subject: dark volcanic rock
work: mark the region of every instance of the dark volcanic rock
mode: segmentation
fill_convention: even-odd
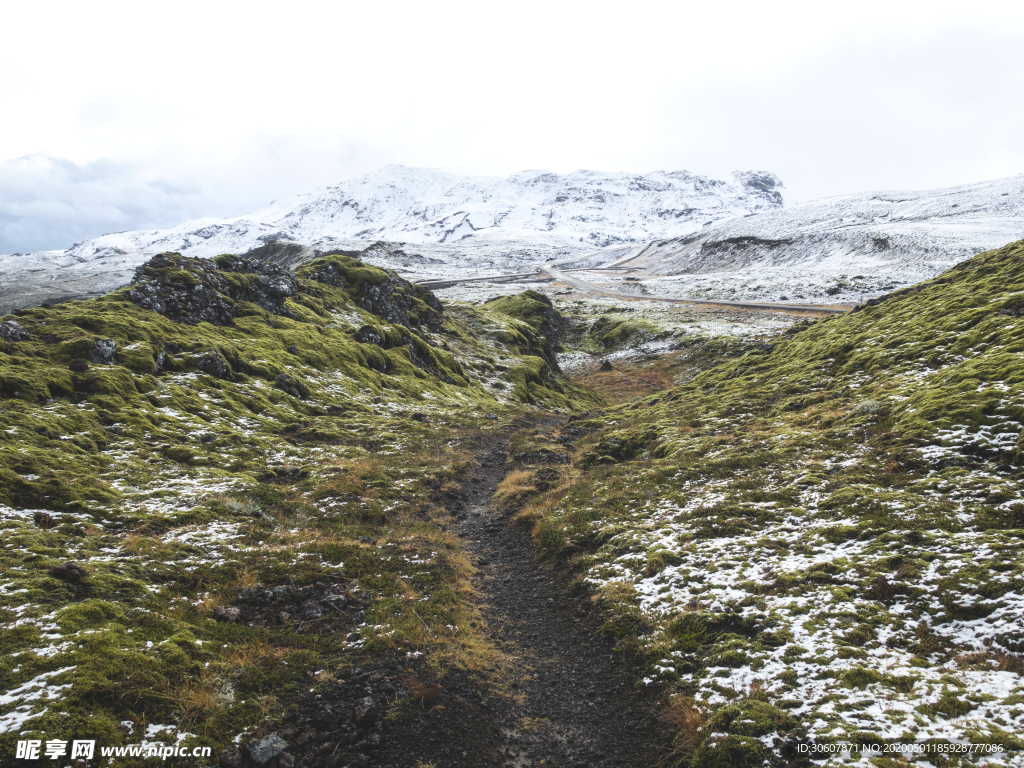
[[[429,290],[415,285],[395,275],[380,283],[374,284],[367,282],[362,285],[359,292],[359,306],[392,323],[396,323],[413,328],[423,325],[433,330],[440,330],[442,307],[439,300]],[[426,306],[426,311],[415,305],[416,299]]]
[[[357,342],[367,344],[371,344],[381,346],[383,338],[377,330],[373,326],[367,325],[363,325],[357,332],[354,337]]]
[[[318,582],[314,585],[295,587],[289,584],[281,585],[273,589],[249,588],[239,594],[232,607],[218,607],[215,617],[222,620],[237,621],[256,626],[295,624],[296,632],[305,633],[346,634],[356,623],[355,614],[360,604],[337,585]]]
[[[219,379],[226,379],[230,377],[232,372],[229,363],[215,350],[211,350],[203,355],[197,362],[197,368],[201,371]]]
[[[56,566],[48,570],[50,575],[65,581],[74,582],[78,582],[87,575],[87,571],[82,567],[73,562],[69,562]]]
[[[247,745],[247,750],[251,759],[256,763],[262,765],[281,754],[287,746],[286,741],[276,732],[262,739],[251,742]]]
[[[241,617],[241,609],[233,606],[229,607],[221,606],[217,606],[214,610],[214,617],[219,620],[233,622],[239,621]]]
[[[110,365],[114,363],[114,356],[117,346],[116,342],[111,338],[97,340],[94,345],[90,354],[90,362],[96,364]]]
[[[275,387],[299,399],[306,399],[309,395],[309,391],[304,382],[294,377],[290,377],[282,372],[277,377],[275,383]]]
[[[284,302],[287,298],[299,292],[297,280],[288,269],[256,260],[233,256],[221,256],[214,260],[192,258],[173,253],[165,253],[156,256],[136,269],[128,299],[139,306],[159,313],[176,322],[192,324],[207,322],[218,326],[231,323],[236,313],[235,302],[250,302],[275,315],[293,317]]]
[[[14,321],[5,321],[0,323],[0,339],[9,343],[32,340],[32,336],[18,323]]]
[[[355,711],[355,722],[360,729],[369,729],[377,722],[379,715],[379,711],[372,697],[364,697],[358,704]]]
[[[569,455],[564,453],[556,452],[546,448],[542,448],[534,451],[515,454],[513,458],[515,462],[525,464],[568,464],[570,460]]]
[[[89,363],[85,360],[81,358],[73,358],[69,363],[68,367],[72,372],[83,373],[90,369]]]

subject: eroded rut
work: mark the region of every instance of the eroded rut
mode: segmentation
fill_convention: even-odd
[[[456,529],[478,560],[478,582],[492,641],[511,663],[512,671],[504,693],[494,694],[484,682],[463,675],[449,675],[442,683],[443,691],[435,706],[424,710],[394,729],[374,764],[402,768],[417,766],[481,768],[538,766],[624,768],[657,765],[666,752],[667,736],[654,712],[654,700],[635,688],[636,674],[613,650],[609,640],[595,634],[599,618],[589,615],[589,598],[571,598],[553,569],[535,559],[530,535],[490,507],[491,496],[509,468],[506,462],[507,437],[493,438],[481,446],[476,467],[465,484],[464,500],[450,510],[457,515]],[[555,428],[558,422],[548,421],[535,426]]]

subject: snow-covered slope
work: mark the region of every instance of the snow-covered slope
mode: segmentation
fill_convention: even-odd
[[[677,276],[678,286],[704,286],[706,297],[718,297],[727,286],[738,289],[730,295],[746,298],[779,299],[778,293],[789,293],[788,298],[822,298],[839,304],[926,279],[973,255],[1024,238],[1024,174],[995,181],[922,192],[879,192],[831,197],[722,222],[700,232],[652,243],[630,266],[642,267],[654,274]]]
[[[70,250],[81,257],[104,248],[119,248],[126,251],[161,249],[200,254],[245,250],[274,239],[313,242],[328,240],[383,240],[412,243],[451,243],[475,236],[550,233],[558,238],[600,247],[619,242],[637,242],[689,233],[721,219],[782,206],[781,182],[773,173],[737,172],[733,184],[681,171],[635,174],[580,171],[564,175],[529,170],[504,179],[495,177],[463,177],[434,170],[393,165],[361,178],[276,202],[257,212],[232,219],[205,219],[185,223],[169,230],[108,235],[76,246]]]
[[[417,244],[422,257],[415,267],[431,264],[458,268],[514,268],[526,262],[569,255],[583,249],[669,237],[694,232],[717,221],[782,206],[782,183],[772,172],[737,172],[730,183],[682,171],[637,174],[582,171],[562,175],[541,171],[525,171],[506,178],[457,176],[436,170],[392,165],[364,177],[276,202],[251,214],[229,219],[199,219],[169,229],[114,233],[77,244],[66,251],[0,256],[0,312],[12,305],[3,298],[31,286],[53,297],[104,292],[128,281],[134,268],[152,254],[167,250],[197,256],[244,252],[279,239],[327,247],[359,247],[378,240]]]

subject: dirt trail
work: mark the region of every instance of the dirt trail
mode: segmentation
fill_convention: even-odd
[[[666,751],[667,735],[654,713],[651,697],[635,690],[636,673],[613,650],[609,640],[595,635],[598,618],[588,615],[589,599],[569,597],[564,584],[549,567],[536,560],[529,533],[513,525],[489,506],[495,489],[510,467],[505,462],[508,436],[487,440],[478,454],[479,465],[466,480],[463,502],[450,510],[457,515],[456,530],[479,561],[477,586],[485,603],[489,634],[497,647],[514,661],[509,696],[491,695],[483,684],[466,676],[451,675],[443,681],[443,693],[437,705],[393,730],[373,765],[400,768],[432,765],[438,768],[523,768],[542,765],[564,768],[633,768],[655,766]],[[553,419],[534,425],[556,429],[558,422]]]

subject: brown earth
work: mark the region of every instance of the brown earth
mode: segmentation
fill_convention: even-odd
[[[515,526],[490,503],[496,487],[512,466],[506,463],[507,436],[481,441],[477,465],[463,483],[463,494],[448,506],[456,518],[455,528],[477,559],[479,592],[488,632],[500,656],[489,679],[464,673],[448,674],[433,691],[425,684],[424,694],[433,701],[399,723],[385,724],[381,749],[371,756],[371,765],[389,768],[484,768],[536,766],[626,768],[657,765],[666,754],[670,735],[655,713],[658,706],[652,695],[637,686],[638,671],[612,649],[612,641],[596,633],[601,619],[591,614],[589,597],[571,597],[562,578],[551,566],[537,562],[529,533]],[[531,425],[555,429],[560,421],[549,419]]]

